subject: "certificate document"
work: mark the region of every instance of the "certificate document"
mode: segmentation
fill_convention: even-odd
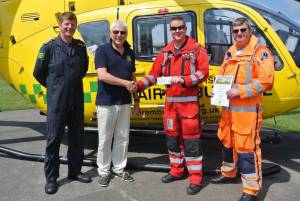
[[[158,77],[157,79],[157,83],[155,84],[162,85],[167,85],[171,84],[171,77],[169,76],[167,77]]]
[[[218,75],[215,80],[213,90],[213,96],[211,99],[211,103],[212,105],[223,106],[229,106],[229,100],[226,94],[227,91],[232,88],[231,87],[233,82],[233,76],[231,76]]]

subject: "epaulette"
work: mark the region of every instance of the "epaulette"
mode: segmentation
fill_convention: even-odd
[[[56,38],[51,38],[51,39],[43,43],[43,45],[46,45],[51,42],[55,41]]]
[[[195,51],[198,51],[202,53],[202,52],[206,52],[206,49],[204,48],[205,47],[200,44],[198,42],[195,48]]]
[[[76,39],[77,43],[78,46],[82,47],[86,47],[85,43],[82,41],[78,39]]]

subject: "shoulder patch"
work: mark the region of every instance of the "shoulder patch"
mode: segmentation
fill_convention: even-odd
[[[45,52],[41,51],[40,51],[38,55],[38,59],[43,60],[45,57]]]
[[[232,52],[227,52],[226,54],[226,58],[224,59],[229,60],[232,58],[231,53]]]
[[[261,54],[262,59],[268,59],[269,57],[269,53],[265,50],[263,50]]]

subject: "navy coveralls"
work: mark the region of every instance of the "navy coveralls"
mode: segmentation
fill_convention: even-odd
[[[44,170],[47,181],[56,180],[59,176],[59,151],[60,145],[66,124],[68,127],[68,162],[69,176],[75,176],[80,173],[81,168],[84,155],[83,150],[83,134],[84,128],[83,124],[84,118],[83,87],[82,80],[85,75],[88,68],[88,58],[85,44],[81,41],[74,38],[70,44],[65,44],[59,36],[56,38],[51,40],[42,46],[38,56],[33,74],[38,82],[47,88],[47,143],[45,157],[45,165]]]

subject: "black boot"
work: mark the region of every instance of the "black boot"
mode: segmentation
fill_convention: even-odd
[[[69,174],[68,179],[73,180],[80,181],[78,182],[85,183],[89,183],[91,182],[91,178],[90,177],[85,175],[81,173],[80,173],[76,175],[70,175]]]
[[[232,183],[236,183],[236,178],[232,178],[226,177],[222,175],[221,175],[219,176],[218,176],[212,179],[211,182],[211,183],[216,184],[221,184]]]
[[[202,187],[200,185],[190,184],[187,189],[187,194],[192,195],[194,195],[198,193],[198,191],[199,193]]]
[[[173,182],[177,180],[180,180],[181,178],[182,177],[177,177],[170,175],[172,174],[168,174],[164,176],[163,176],[161,180],[163,183],[169,183]]]
[[[257,196],[248,194],[247,193],[243,193],[240,199],[238,200],[241,201],[256,201],[257,200]]]
[[[55,194],[57,192],[58,188],[58,184],[56,180],[51,180],[53,181],[47,181],[45,187],[45,193],[50,194]]]

